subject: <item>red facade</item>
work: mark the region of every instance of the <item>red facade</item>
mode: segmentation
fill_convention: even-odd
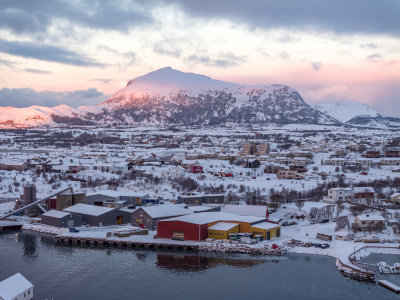
[[[379,158],[380,156],[380,151],[367,151],[365,155],[366,158]]]
[[[372,192],[363,192],[359,193],[354,193],[353,198],[356,199],[373,199],[374,197],[374,193]]]
[[[184,240],[198,241],[205,240],[208,236],[208,224],[204,224],[200,225],[186,222],[178,221],[159,221],[157,227],[157,237],[160,238],[172,239],[173,232],[182,232],[184,235]]]
[[[192,173],[203,173],[203,167],[201,166],[191,165],[193,166],[189,166],[189,172]]]
[[[46,200],[46,203],[49,211],[51,209],[56,209],[56,204],[57,200],[55,199],[50,199]]]

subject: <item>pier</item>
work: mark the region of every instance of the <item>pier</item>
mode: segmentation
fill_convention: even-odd
[[[126,241],[122,240],[99,238],[75,237],[56,235],[55,238],[57,243],[63,245],[81,246],[100,247],[107,247],[130,248],[155,249],[177,250],[190,251],[199,251],[199,245],[195,244],[185,244],[162,242],[152,242],[136,241],[128,240]]]
[[[23,224],[19,222],[11,221],[0,221],[0,233],[4,231],[20,230]]]
[[[285,251],[280,247],[275,249],[271,247],[263,247],[257,248],[246,245],[217,244],[193,242],[180,242],[171,240],[155,240],[151,241],[129,240],[125,240],[104,238],[80,237],[57,235],[55,237],[57,244],[75,246],[104,247],[132,248],[145,249],[163,249],[168,250],[191,251],[217,252],[230,253],[241,253],[259,255],[282,255]]]
[[[380,280],[379,279],[378,284],[390,290],[395,293],[400,294],[400,287],[388,281],[384,280]]]

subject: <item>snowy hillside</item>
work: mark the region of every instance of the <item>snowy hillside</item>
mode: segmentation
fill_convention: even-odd
[[[26,108],[4,107],[0,107],[0,127],[33,127],[51,123],[53,122],[51,115],[61,115],[70,116],[74,113],[74,109],[64,105],[54,107],[50,107],[32,106]]]
[[[336,103],[321,103],[314,106],[314,108],[344,123],[356,117],[378,117],[379,115],[376,110],[369,106],[368,105],[356,102],[340,102]]]
[[[116,120],[125,123],[161,124],[204,125],[217,125],[229,123],[252,124],[318,124],[339,125],[338,121],[315,110],[305,103],[298,92],[287,86],[281,85],[255,86],[247,86],[215,80],[203,75],[182,72],[167,67],[136,78],[128,82],[127,86],[115,94],[101,105],[106,111],[103,118],[109,121]]]
[[[196,125],[252,124],[308,124],[341,125],[337,120],[309,106],[296,91],[286,85],[247,86],[215,80],[203,75],[183,72],[167,67],[130,80],[126,87],[115,93],[112,97],[101,104],[74,109],[64,105],[51,108],[34,106],[27,108],[0,108],[0,123],[2,127],[36,126],[57,123],[82,125],[97,124],[148,124],[152,125],[165,124]]]

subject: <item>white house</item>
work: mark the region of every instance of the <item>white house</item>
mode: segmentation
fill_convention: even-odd
[[[395,193],[390,196],[390,201],[394,203],[395,204],[400,204],[400,193]]]
[[[184,174],[184,169],[179,167],[175,167],[170,169],[164,170],[161,173],[161,177],[164,179],[175,179],[183,176]]]
[[[19,273],[18,273],[0,282],[0,300],[28,300],[33,299],[33,284],[29,282],[26,278]]]
[[[322,199],[326,202],[334,203],[340,201],[347,201],[352,199],[353,191],[353,189],[351,188],[332,188],[328,190],[328,195]]]
[[[365,213],[355,217],[354,222],[354,223],[358,224],[358,227],[360,231],[365,231],[371,229],[375,229],[373,228],[380,225],[383,228],[385,228],[385,218],[381,215]]]

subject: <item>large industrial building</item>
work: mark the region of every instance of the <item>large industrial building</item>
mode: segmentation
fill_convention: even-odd
[[[178,203],[183,203],[189,205],[213,204],[223,204],[225,199],[225,195],[223,194],[209,194],[207,195],[186,195],[178,197]]]
[[[276,237],[280,236],[280,226],[276,224],[272,224],[271,228],[267,229],[266,225],[257,225],[260,224],[270,224],[272,223],[265,222],[267,217],[244,216],[240,216],[232,214],[219,212],[206,212],[204,213],[190,214],[188,215],[162,220],[158,222],[157,233],[158,238],[164,238],[178,240],[186,240],[199,241],[207,239],[209,237],[223,239],[228,238],[231,233],[251,233],[255,232],[259,235],[263,235],[264,239]]]
[[[79,203],[85,203],[85,193],[68,193],[64,193],[58,194],[56,200],[56,205],[55,209],[60,211],[64,209],[65,208],[75,205]]]
[[[189,209],[179,205],[163,205],[161,206],[154,206],[142,207],[133,212],[131,216],[131,222],[132,226],[135,226],[153,230],[157,227],[157,223],[161,220],[173,217],[181,216],[190,214],[195,213]]]
[[[124,220],[124,214],[120,210],[113,208],[103,207],[85,204],[80,203],[73,206],[64,209],[63,211],[75,214],[82,216],[82,222],[92,226],[98,226],[109,225],[122,224],[130,222],[130,220]]]
[[[82,222],[82,216],[78,215],[79,214],[74,214],[67,212],[55,210],[51,210],[41,215],[41,223],[47,225],[58,227],[64,227],[69,228],[79,226],[81,226]]]

